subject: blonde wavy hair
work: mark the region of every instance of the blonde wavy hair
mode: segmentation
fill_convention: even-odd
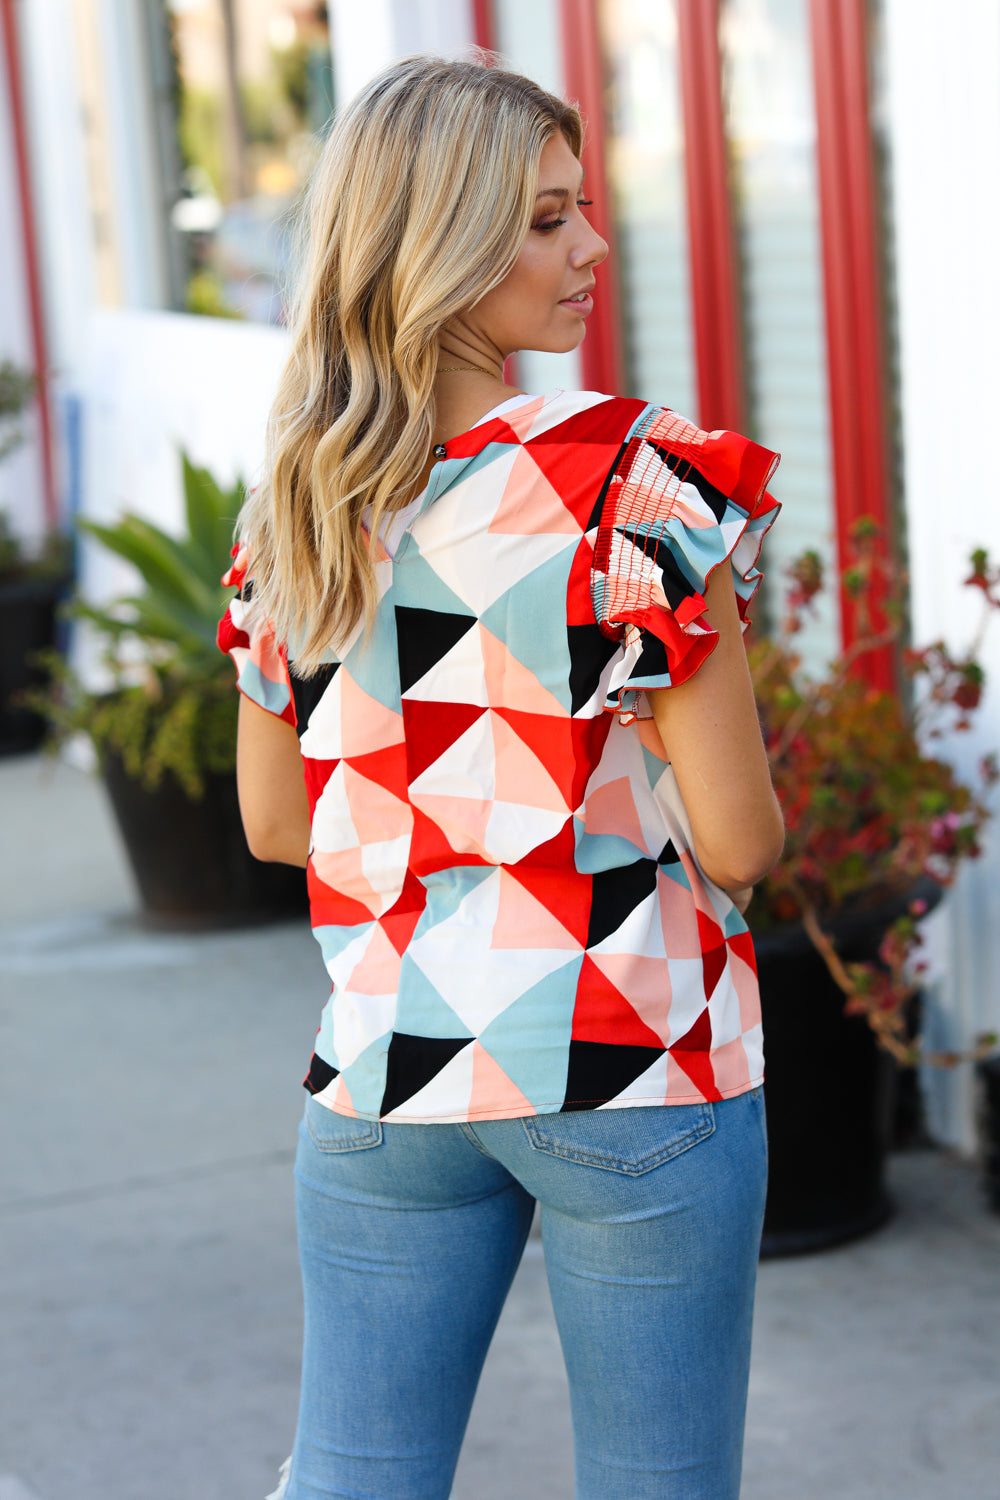
[[[370,628],[378,596],[362,516],[370,506],[369,534],[412,499],[431,452],[439,330],[454,316],[475,304],[510,272],[533,220],[541,150],[558,131],[579,157],[583,127],[577,110],[518,74],[474,63],[413,56],[376,76],[337,119],[307,194],[308,252],[292,325],[291,349],[269,420],[266,477],[241,511],[236,530],[251,552],[254,608],[273,621],[278,640],[288,642],[298,675],[310,676],[363,620]]]

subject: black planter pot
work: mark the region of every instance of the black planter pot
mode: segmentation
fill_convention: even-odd
[[[45,687],[46,673],[29,660],[34,653],[55,644],[57,606],[67,586],[67,579],[59,578],[0,583],[0,755],[27,753],[37,749],[45,736],[48,723],[39,715],[16,704],[16,697],[28,688]]]
[[[308,913],[305,871],[291,866],[259,862],[250,854],[240,821],[235,774],[207,776],[204,797],[194,802],[169,774],[152,793],[125,772],[119,758],[107,754],[101,772],[142,898],[146,922],[157,927],[200,929],[249,925]]]
[[[989,1208],[1000,1214],[1000,1054],[982,1060],[977,1064],[978,1106],[978,1125],[985,1191]]]
[[[892,1206],[885,1187],[885,1164],[893,1136],[896,1066],[891,1056],[879,1047],[865,1017],[844,1015],[842,994],[803,929],[796,925],[754,935],[760,981],[766,1060],[765,1094],[769,1149],[769,1182],[761,1253],[763,1257],[796,1254],[830,1247],[874,1230],[888,1219]],[[875,960],[884,931],[919,897],[932,906],[941,896],[940,888],[927,879],[899,897],[830,924],[840,953],[847,960]]]

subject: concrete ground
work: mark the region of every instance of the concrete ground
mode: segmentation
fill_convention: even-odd
[[[300,1317],[289,1168],[302,1095],[299,1084],[324,996],[323,972],[304,924],[194,937],[147,933],[134,921],[135,893],[99,787],[77,770],[28,758],[0,763],[0,1194],[0,1500],[263,1500],[290,1445],[295,1415]],[[884,1231],[849,1248],[761,1267],[745,1464],[744,1500],[992,1500],[1000,1496],[1000,1220],[985,1212],[972,1169],[940,1152],[895,1157],[891,1177],[899,1213]],[[454,1500],[569,1500],[572,1489],[568,1402],[539,1243],[532,1239],[487,1362],[456,1482]]]

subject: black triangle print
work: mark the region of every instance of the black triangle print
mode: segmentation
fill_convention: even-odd
[[[569,625],[567,631],[570,660],[569,686],[571,695],[571,714],[574,715],[591,700],[597,688],[602,671],[619,649],[620,643],[604,635],[599,626],[595,624]]]
[[[656,889],[657,863],[650,859],[640,859],[629,865],[598,872],[593,876],[591,909],[587,941],[587,948],[594,947],[619,928],[637,906]]]
[[[303,1084],[310,1093],[315,1094],[323,1090],[338,1076],[339,1070],[330,1065],[314,1053],[311,1058],[309,1070]]]
[[[572,1040],[570,1044],[566,1094],[562,1109],[567,1112],[595,1107],[616,1097],[659,1058],[666,1049],[660,1048]]]
[[[471,1044],[471,1037],[452,1038],[420,1037],[396,1032],[391,1037],[387,1059],[386,1086],[379,1113],[382,1117],[391,1113],[426,1085],[463,1048]]]
[[[339,661],[321,666],[312,676],[304,679],[297,676],[294,669],[290,670],[290,678],[297,723],[297,729],[300,739],[308,726],[309,719],[339,667]]]
[[[628,450],[631,445],[629,441],[623,442],[613,463],[607,473],[592,510],[587,529],[589,531],[600,525],[608,492],[614,479],[623,465],[623,460]]]
[[[476,623],[476,617],[396,605],[395,616],[401,692],[405,693],[451,649]]]
[[[672,840],[668,840],[658,857],[657,863],[662,866],[677,864],[681,863],[680,857]]]

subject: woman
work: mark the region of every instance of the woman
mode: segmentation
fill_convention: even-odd
[[[741,913],[752,886],[776,861],[783,842],[740,636],[761,537],[777,508],[763,490],[777,458],[734,434],[701,432],[669,411],[595,393],[531,395],[503,382],[504,359],[516,349],[569,350],[581,343],[606,246],[586,220],[578,112],[515,74],[419,57],[387,69],[346,110],[327,143],[310,197],[311,251],[288,364],[274,409],[267,480],[245,507],[232,582],[243,585],[219,632],[240,673],[239,789],[247,837],[257,857],[307,865],[313,923],[334,987],[316,1038],[296,1171],[306,1320],[299,1430],[281,1496],[445,1500],[488,1344],[540,1202],[546,1265],[571,1384],[578,1497],[722,1500],[738,1495],[754,1279],[766,1179],[760,1031],[752,947]]]

